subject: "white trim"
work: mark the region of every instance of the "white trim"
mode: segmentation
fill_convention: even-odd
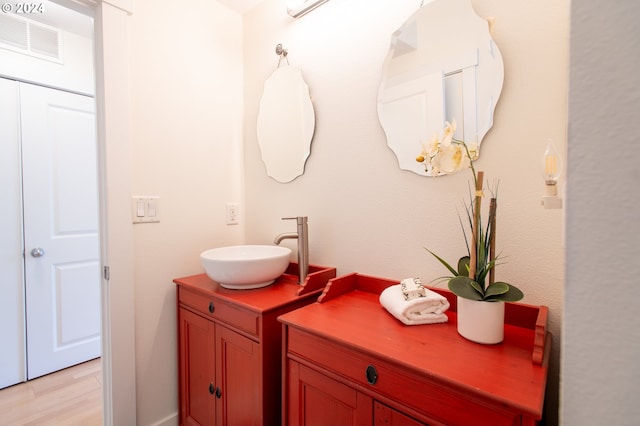
[[[159,420],[151,425],[152,426],[171,426],[179,424],[179,417],[177,412],[175,412]]]
[[[136,425],[135,337],[133,259],[133,230],[130,222],[129,211],[131,188],[131,135],[129,87],[129,54],[128,26],[133,7],[133,0],[53,0],[59,4],[86,13],[90,10],[94,20],[96,104],[100,197],[101,263],[110,267],[110,279],[102,281],[102,354],[103,376],[103,425]]]
[[[128,26],[130,14],[121,8],[101,1],[95,8],[96,73],[96,90],[99,142],[101,149],[102,221],[104,227],[103,264],[110,266],[110,280],[105,282],[103,304],[103,333],[105,345],[103,349],[104,381],[104,425],[136,425],[135,339],[133,260],[133,232],[129,212],[132,179],[131,174],[131,140],[129,50]]]

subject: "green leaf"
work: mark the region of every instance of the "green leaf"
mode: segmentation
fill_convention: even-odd
[[[489,273],[491,269],[495,266],[495,260],[493,260],[489,262],[481,265],[479,263],[476,273],[476,280],[480,283],[484,283],[486,279],[486,277]]]
[[[449,289],[456,295],[467,299],[474,300],[478,301],[483,300],[482,294],[477,291],[472,285],[473,281],[469,277],[463,276],[458,276],[451,279],[448,284]]]
[[[469,256],[465,256],[461,258],[460,258],[458,262],[458,274],[456,275],[463,276],[468,276],[469,274],[469,270],[470,258]]]
[[[425,248],[429,253],[430,253],[444,265],[454,276],[458,276],[459,275],[457,271],[454,269],[443,259],[430,250]]]
[[[484,300],[484,289],[482,285],[476,281],[471,280],[471,282],[469,283],[473,289],[481,295]]]
[[[522,299],[524,296],[523,292],[518,288],[512,285],[509,285],[509,291],[502,296],[502,300],[506,301],[507,302],[516,302]]]
[[[476,270],[476,281],[482,285],[484,288],[484,284],[486,280],[486,276],[488,272],[489,271],[484,268],[480,268]]]
[[[485,299],[506,294],[509,290],[509,285],[505,283],[501,282],[496,282],[491,284],[486,288],[485,295]]]
[[[508,286],[508,291],[504,293],[492,296],[486,298],[485,301],[499,301],[512,302],[516,302],[522,299],[524,295],[522,291],[516,287],[510,284],[498,282],[492,285],[498,284],[502,284]]]

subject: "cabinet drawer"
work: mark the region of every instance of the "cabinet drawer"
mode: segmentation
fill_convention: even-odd
[[[420,415],[451,425],[473,425],[512,426],[520,423],[521,418],[517,411],[495,401],[491,401],[474,394],[473,390],[454,389],[423,373],[403,369],[402,365],[378,358],[329,340],[315,336],[293,327],[287,327],[287,355],[310,366],[325,370],[375,397],[378,396],[382,399],[416,411]]]
[[[258,313],[245,310],[214,297],[206,295],[182,287],[178,287],[178,294],[179,303],[190,308],[207,317],[218,320],[239,330],[250,334],[259,338],[259,323],[260,317]]]

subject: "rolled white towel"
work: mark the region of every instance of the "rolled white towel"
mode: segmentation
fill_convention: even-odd
[[[445,312],[450,305],[447,299],[443,296],[435,292],[425,288],[425,296],[409,300],[405,300],[401,285],[397,284],[386,288],[380,295],[379,299],[382,306],[395,317],[406,325],[412,325],[442,323],[447,322],[448,318]]]

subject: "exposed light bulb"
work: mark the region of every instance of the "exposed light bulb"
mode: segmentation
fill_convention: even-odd
[[[543,177],[545,181],[545,195],[543,198],[542,203],[545,208],[562,208],[562,199],[557,196],[558,192],[557,185],[560,174],[561,164],[560,157],[557,149],[552,139],[549,139],[543,158],[542,167]]]
[[[546,187],[552,187],[552,190],[556,193],[548,195],[557,195],[557,183],[560,172],[560,160],[557,149],[552,139],[549,139],[543,158],[543,174],[545,181]]]

